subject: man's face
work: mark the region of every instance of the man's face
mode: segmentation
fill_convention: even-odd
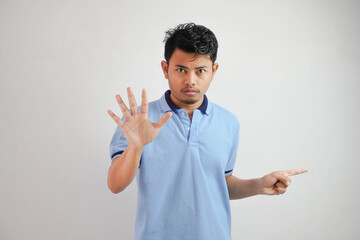
[[[164,61],[161,63],[165,78],[168,80],[171,93],[170,97],[175,104],[181,108],[185,108],[192,107],[197,108],[202,104],[205,92],[206,92],[218,68],[218,64],[213,64],[209,56],[198,54],[194,59],[194,53],[188,53],[176,48],[171,57],[168,63]]]

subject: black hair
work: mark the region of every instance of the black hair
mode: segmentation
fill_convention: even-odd
[[[166,35],[164,40],[165,44],[165,50],[164,57],[168,63],[175,49],[178,48],[186,52],[190,53],[194,53],[194,58],[199,54],[205,55],[209,56],[214,65],[217,55],[218,43],[215,35],[212,31],[205,27],[201,25],[197,25],[194,23],[184,23],[186,24],[181,24],[172,29],[165,32]]]

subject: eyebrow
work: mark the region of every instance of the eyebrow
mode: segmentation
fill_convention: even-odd
[[[174,66],[179,67],[186,69],[188,69],[188,67],[178,64]],[[197,67],[194,69],[201,69],[206,68],[208,67],[204,65],[202,66]]]

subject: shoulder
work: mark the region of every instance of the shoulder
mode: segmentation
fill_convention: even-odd
[[[160,112],[162,111],[162,107],[161,100],[160,99],[153,101],[149,102],[148,107],[149,112]]]
[[[157,122],[160,118],[161,116],[167,112],[166,106],[161,99],[159,99],[148,103],[148,115],[149,119],[153,122]]]
[[[208,113],[214,117],[214,118],[226,123],[226,124],[230,124],[234,126],[235,127],[239,128],[239,121],[237,117],[232,113],[228,110],[212,102],[209,102],[210,112]]]

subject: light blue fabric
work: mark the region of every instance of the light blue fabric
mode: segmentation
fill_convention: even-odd
[[[172,110],[163,95],[160,99],[149,104],[149,119],[156,123],[165,112],[173,111],[173,115],[166,123],[155,140],[147,145],[144,149],[141,160],[141,164],[137,173],[138,193],[137,213],[135,227],[135,240],[141,240],[231,240],[231,224],[230,205],[225,176],[232,173],[236,159],[239,137],[239,123],[235,116],[226,110],[209,101],[205,112],[195,109],[191,123],[185,109],[176,109]],[[119,156],[120,152],[125,150],[127,143],[120,129],[117,128],[110,145],[110,155],[114,158]]]

